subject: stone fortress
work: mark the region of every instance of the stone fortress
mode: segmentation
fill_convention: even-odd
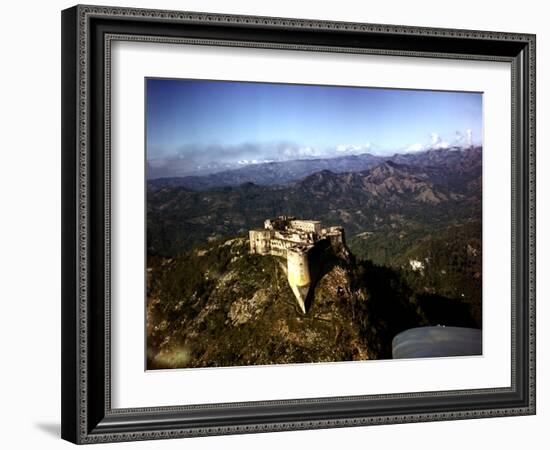
[[[286,273],[289,284],[297,300],[301,310],[305,314],[307,310],[307,304],[306,300],[314,283],[314,275],[319,268],[314,267],[316,259],[311,257],[316,249],[329,248],[336,253],[346,246],[343,227],[337,226],[323,228],[321,221],[311,220],[302,220],[287,216],[280,216],[274,219],[265,220],[263,229],[249,230],[250,246],[250,252],[255,254],[276,256],[286,260],[286,265],[280,264]]]

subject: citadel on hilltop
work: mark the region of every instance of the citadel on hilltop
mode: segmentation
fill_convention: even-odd
[[[272,255],[286,259],[286,267],[282,266],[286,272],[289,284],[297,300],[302,312],[306,313],[306,299],[313,284],[312,273],[312,264],[310,256],[314,249],[322,247],[329,247],[336,252],[345,247],[345,240],[343,227],[337,226],[323,228],[320,221],[312,220],[302,220],[287,216],[280,216],[274,219],[265,220],[263,229],[249,230],[250,252],[262,255]]]

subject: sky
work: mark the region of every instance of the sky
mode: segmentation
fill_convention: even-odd
[[[431,148],[463,147],[482,144],[482,93],[352,87],[173,79],[146,79],[146,147],[149,178],[172,176],[200,175],[262,162],[334,157],[350,154],[370,153],[384,155],[425,150]]]

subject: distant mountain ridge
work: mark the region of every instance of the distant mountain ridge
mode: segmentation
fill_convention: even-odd
[[[433,229],[473,218],[480,218],[481,204],[481,148],[452,152],[439,150],[410,156],[404,160],[409,164],[387,160],[363,171],[337,173],[326,168],[284,185],[260,185],[248,181],[237,186],[226,186],[200,190],[191,190],[185,187],[149,187],[147,198],[148,247],[151,253],[169,256],[191,248],[197,243],[228,236],[244,235],[250,229],[261,225],[266,218],[282,215],[292,215],[320,220],[327,224],[341,224],[350,238],[359,233],[384,229],[408,229],[428,226]]]
[[[215,187],[236,186],[249,182],[259,185],[267,186],[287,184],[298,180],[321,170],[330,170],[338,173],[352,171],[360,171],[365,170],[385,160],[386,158],[366,153],[359,155],[346,155],[341,157],[322,159],[309,159],[262,163],[249,165],[239,168],[201,176],[194,176],[163,178],[148,180],[149,187],[155,189],[167,187],[182,187],[194,190],[203,190]]]
[[[367,153],[356,155],[347,155],[333,158],[296,160],[253,164],[236,169],[227,170],[207,175],[178,177],[160,178],[148,180],[148,187],[152,190],[167,188],[180,187],[192,190],[205,190],[217,187],[236,186],[246,183],[252,183],[262,186],[284,185],[295,182],[317,172],[328,170],[334,173],[361,172],[386,162],[425,167],[447,165],[456,167],[456,161],[464,159],[464,155],[473,154],[472,160],[477,160],[476,155],[480,154],[481,147],[466,149],[455,148],[447,149],[432,149],[415,153],[395,154],[391,156],[380,156]]]

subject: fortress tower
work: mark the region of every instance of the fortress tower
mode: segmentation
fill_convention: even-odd
[[[274,219],[265,220],[263,229],[249,230],[250,246],[250,252],[262,255],[268,254],[286,259],[285,271],[291,288],[303,313],[307,313],[306,300],[312,286],[312,278],[309,257],[311,250],[318,246],[328,245],[338,252],[343,246],[345,248],[344,232],[342,227],[336,227],[322,228],[321,221],[309,220],[298,220],[293,217],[281,216]]]
[[[308,253],[300,249],[296,249],[290,248],[287,253],[287,276],[289,284],[294,294],[303,313],[306,314],[306,299],[310,289],[311,281],[308,259]]]

